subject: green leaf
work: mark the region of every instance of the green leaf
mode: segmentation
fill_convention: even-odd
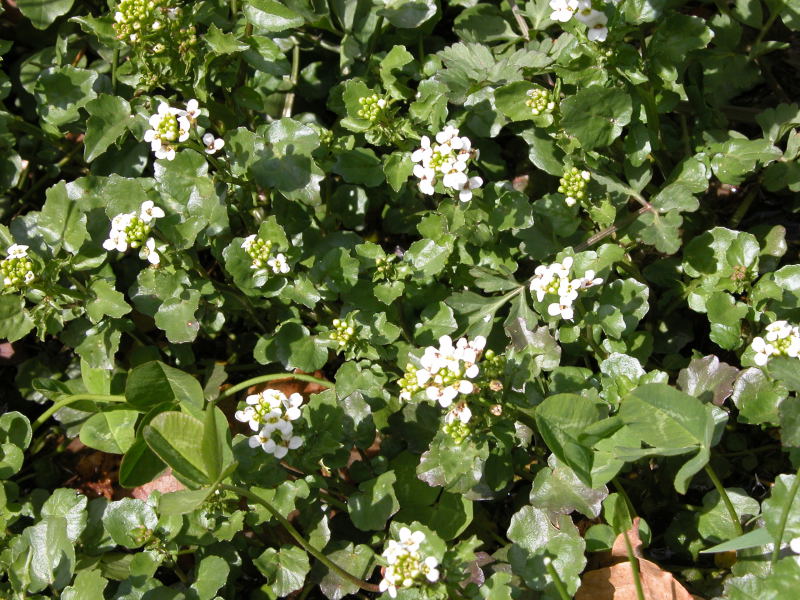
[[[403,45],[395,45],[392,48],[381,61],[379,70],[382,83],[387,92],[394,98],[399,99],[404,99],[410,96],[413,92],[403,81],[408,80],[414,73],[414,57]],[[407,66],[412,64],[412,68]]]
[[[755,368],[748,368],[740,373],[734,384],[731,398],[740,413],[737,418],[739,422],[757,425],[779,425],[779,406],[787,396],[787,390],[782,386],[765,375],[761,369]]]
[[[280,157],[293,154],[310,155],[321,143],[316,129],[290,118],[283,118],[271,123],[267,131],[267,136],[276,155]]]
[[[559,597],[552,579],[544,563],[545,558],[552,560],[552,564],[570,595],[575,593],[580,584],[579,576],[586,563],[584,554],[585,544],[569,517],[562,515],[554,525],[546,511],[529,506],[525,506],[512,516],[507,535],[514,544],[509,551],[509,559],[513,572],[523,578],[526,585],[535,590],[545,590],[547,598],[555,598]]]
[[[666,454],[696,452],[695,456],[681,467],[675,477],[675,489],[681,494],[685,493],[692,476],[704,467],[708,461],[715,423],[711,407],[692,397],[665,384],[654,383],[641,386],[629,394],[622,402],[619,413],[621,419],[636,436],[653,448],[667,450]]]
[[[728,350],[736,349],[742,345],[743,341],[741,335],[741,321],[747,316],[748,308],[745,304],[738,302],[729,294],[725,292],[715,292],[707,299],[706,304],[707,313],[711,326],[710,338],[721,347]]]
[[[284,546],[279,550],[270,547],[252,561],[265,577],[272,590],[277,597],[285,597],[292,592],[302,588],[310,568],[308,558],[304,550],[296,546]]]
[[[123,487],[132,488],[149,483],[167,467],[164,463],[149,447],[143,438],[138,437],[133,444],[125,454],[120,465],[119,476],[119,482]]]
[[[736,538],[740,529],[735,526],[724,502],[716,490],[712,490],[703,497],[703,508],[698,517],[698,532],[703,539],[712,543]],[[752,516],[759,514],[760,508],[759,502],[750,497],[742,490],[738,488],[725,490],[740,521],[747,515]]]
[[[248,21],[257,33],[266,33],[279,32],[300,27],[305,22],[302,16],[279,2],[275,0],[248,0],[244,7],[244,13]]]
[[[49,0],[45,1],[35,0],[17,0],[16,5],[22,14],[28,18],[36,28],[42,30],[47,28],[59,17],[68,13],[72,7],[74,0]]]
[[[87,120],[84,142],[84,160],[88,162],[92,161],[102,154],[112,144],[116,142],[127,129],[131,118],[131,109],[129,103],[123,98],[106,94],[100,94],[97,98],[87,103],[86,109],[90,116]]]
[[[800,493],[791,494],[792,489],[798,475],[782,474],[777,476],[771,490],[770,497],[763,502],[762,509],[762,515],[764,519],[766,528],[773,540],[777,540],[780,535],[782,543],[786,543],[800,536]],[[785,528],[781,530],[781,522],[783,513],[788,510]]]
[[[427,21],[437,13],[437,4],[432,0],[389,0],[382,5],[385,6],[377,11],[378,15],[385,18],[394,26],[398,28],[413,29],[418,27]]]
[[[70,198],[67,192],[66,183],[62,181],[46,191],[46,200],[38,219],[37,224],[42,236],[53,249],[55,255],[61,247],[73,254],[76,254],[87,237],[86,222],[86,215],[81,211],[77,199]]]
[[[706,25],[706,21],[699,17],[681,14],[671,14],[658,25],[653,36],[652,45],[648,45],[648,53],[659,76],[666,81],[672,82],[676,81],[680,72],[679,68],[687,61],[687,56],[690,51],[706,47],[715,34]]]
[[[216,595],[219,589],[226,583],[230,571],[230,567],[227,561],[220,556],[212,555],[203,557],[197,567],[197,573],[195,581],[190,588],[195,594],[196,600],[212,600]]]
[[[113,284],[103,279],[98,279],[93,282],[90,287],[95,296],[94,300],[90,300],[86,306],[86,313],[92,323],[97,323],[101,321],[105,315],[114,318],[120,318],[131,311],[131,307],[125,302],[123,294],[119,292],[114,288]]]
[[[561,177],[565,171],[564,158],[564,152],[556,145],[555,141],[551,138],[542,130],[538,128],[526,128],[520,135],[527,143],[529,147],[529,160],[538,168],[553,176]]]
[[[32,430],[28,418],[20,412],[13,411],[3,413],[0,417],[0,443],[8,443],[16,446],[23,450],[27,449],[30,443],[32,436]]]
[[[141,500],[130,498],[125,498],[121,500],[109,503],[103,515],[103,525],[115,543],[129,549],[139,548],[149,541],[158,523],[158,518],[153,508]]]
[[[155,318],[155,324],[164,331],[168,340],[173,343],[185,343],[194,341],[199,333],[200,325],[199,321],[196,317],[201,295],[197,290],[186,289],[177,297],[173,296],[165,300],[158,309]]]
[[[152,450],[168,465],[173,469],[175,475],[194,484],[213,484],[214,478],[209,475],[209,468],[202,455],[201,448],[203,436],[203,423],[198,419],[187,414],[171,411],[159,413],[144,429],[144,438]]]
[[[158,507],[160,515],[181,515],[190,513],[199,508],[214,492],[214,487],[204,487],[196,490],[181,490],[164,494],[160,497]]]
[[[620,338],[634,331],[640,321],[647,313],[649,309],[649,288],[635,279],[617,279],[603,286],[594,310],[586,315],[586,321],[590,323],[598,323],[609,337]]]
[[[766,528],[760,527],[730,540],[701,551],[701,553],[712,553],[736,551],[745,549],[774,544],[774,540]]]
[[[441,240],[435,241],[431,239],[425,239],[414,241],[406,252],[405,257],[423,277],[428,277],[435,276],[443,270],[447,264],[448,259],[453,250],[453,238],[449,235]]]
[[[346,182],[354,184],[362,184],[368,187],[375,187],[384,182],[384,175],[381,162],[372,149],[359,148],[349,149],[338,154],[336,162],[332,167],[333,172],[341,175]]]
[[[394,486],[396,479],[395,471],[387,471],[376,478],[365,482],[359,485],[359,491],[348,498],[348,510],[353,524],[358,528],[365,531],[384,529],[388,519],[399,510],[400,506],[394,491]]]
[[[609,493],[605,486],[595,489],[585,485],[580,480],[568,466],[561,464],[553,453],[548,459],[548,467],[541,470],[536,474],[530,494],[530,503],[533,507],[545,510],[554,517],[559,514],[569,514],[576,510],[589,518],[597,518],[600,514],[602,502]]]
[[[146,410],[160,404],[167,403],[179,404],[193,412],[200,413],[204,402],[202,387],[196,379],[184,372],[157,361],[153,361],[138,366],[130,371],[126,384],[125,395],[129,404],[137,409]]]
[[[351,541],[343,548],[327,555],[329,559],[350,573],[362,578],[369,576],[367,568],[370,564],[374,556],[373,551],[367,546],[363,544],[354,545]],[[331,600],[339,600],[349,595],[356,594],[359,589],[356,585],[345,579],[335,571],[328,570],[319,585],[323,594]]]
[[[711,164],[714,173],[722,183],[735,185],[739,184],[755,169],[757,164],[766,165],[782,157],[782,152],[769,141],[764,139],[752,140],[736,138],[712,147]]]
[[[784,356],[779,356],[770,359],[767,368],[770,375],[783,383],[790,391],[800,391],[800,372],[798,372],[798,359]]]
[[[711,402],[720,407],[733,391],[733,384],[740,372],[737,368],[720,361],[716,356],[711,355],[701,358],[693,359],[687,367],[679,372],[677,382],[680,389],[705,402]]]
[[[319,338],[310,335],[308,329],[296,322],[289,322],[282,325],[271,338],[261,338],[254,349],[254,357],[259,364],[280,363],[290,370],[296,368],[306,372],[313,372],[325,365],[328,358],[328,351]]]
[[[4,339],[13,342],[22,338],[33,329],[34,324],[25,308],[25,300],[23,296],[17,295],[2,295],[0,298],[0,339]]]
[[[104,600],[104,596],[103,592],[109,582],[96,571],[81,571],[76,576],[73,585],[69,586],[63,590],[60,596],[61,600]]]
[[[540,433],[547,446],[559,460],[570,467],[584,484],[591,485],[592,451],[577,440],[585,428],[601,418],[601,411],[590,399],[574,394],[556,394],[545,399],[536,409],[536,422]]]
[[[224,33],[212,22],[203,38],[204,41],[215,54],[231,54],[247,50],[250,46],[239,39],[235,33]]]
[[[559,104],[562,114],[561,124],[567,133],[576,137],[585,150],[608,146],[621,134],[622,128],[630,122],[632,111],[632,103],[631,96],[622,90],[590,86],[567,98]]]
[[[385,156],[383,166],[384,173],[387,182],[394,191],[398,192],[413,172],[414,164],[410,158],[410,154],[406,152],[395,152]]]
[[[87,446],[107,453],[118,454],[123,454],[129,450],[135,439],[135,432],[134,428],[139,415],[138,411],[124,410],[114,410],[101,412],[91,416],[81,427],[80,436],[81,442]]]
[[[532,120],[534,116],[526,102],[529,99],[528,92],[538,87],[528,81],[519,81],[501,87],[495,90],[495,99],[497,107],[506,117],[515,122],[519,121]]]
[[[34,93],[41,117],[46,121],[57,127],[76,121],[80,115],[79,110],[98,96],[93,88],[98,76],[97,71],[81,69],[69,66],[54,68],[48,68],[41,72],[35,84]],[[50,2],[45,4],[54,4]]]

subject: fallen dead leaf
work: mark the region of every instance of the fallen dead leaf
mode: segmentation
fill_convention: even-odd
[[[147,500],[154,491],[158,491],[163,494],[182,490],[186,487],[172,475],[172,470],[168,468],[167,470],[150,482],[141,486],[131,489],[131,496],[136,499]]]
[[[573,600],[638,600],[632,567],[628,560],[624,534],[620,534],[616,539],[610,552],[600,560],[607,565],[584,573],[581,579],[581,586]],[[634,553],[638,560],[643,593],[646,600],[703,600],[690,594],[669,572],[662,569],[654,563],[641,557],[641,543],[638,532],[639,518],[634,519],[633,528],[626,532]]]

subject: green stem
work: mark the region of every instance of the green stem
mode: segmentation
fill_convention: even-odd
[[[115,48],[112,53],[111,70],[111,78],[112,94],[116,95],[117,83],[117,71],[120,51],[119,48]]]
[[[300,44],[298,40],[294,40],[295,42],[292,51],[292,65],[290,78],[290,82],[292,86],[291,90],[286,95],[282,116],[286,118],[291,117],[295,98],[295,90],[298,82],[300,61]]]
[[[772,26],[774,22],[781,12],[784,4],[785,3],[781,2],[770,15],[760,30],[750,49],[748,56],[748,60],[753,60],[756,52],[766,34]]]
[[[777,535],[774,541],[774,546],[770,561],[773,568],[779,557],[783,538],[789,514],[795,498],[800,488],[800,469],[798,469],[793,483],[789,491],[786,503],[783,507],[778,525]]]
[[[612,480],[614,487],[623,499],[629,512],[629,516],[631,520],[638,515],[629,496],[617,477],[614,477]]]
[[[740,520],[730,499],[720,479],[710,464],[706,464],[704,469],[723,501],[736,531],[737,536],[743,535],[743,531]]]
[[[633,551],[633,548],[628,537],[627,532],[623,532],[626,547],[626,551],[633,575],[633,578],[636,590],[637,598],[639,600],[645,600],[645,598],[642,586],[638,560]]]
[[[570,597],[562,580],[552,564],[552,559],[545,557],[544,559],[544,563],[549,574],[559,595],[562,600],[570,600]]]
[[[320,551],[309,544],[296,528],[271,504],[267,501],[249,490],[240,487],[222,484],[222,488],[238,494],[266,508],[303,549],[318,560],[332,571],[334,571],[349,582],[368,592],[379,592],[378,586],[364,581],[350,573],[332,561]]]
[[[57,401],[41,414],[31,425],[32,433],[36,432],[38,428],[42,426],[55,412],[77,401],[83,400],[87,400],[104,403],[126,402],[125,396],[117,395],[76,394],[64,397]]]
[[[743,218],[749,209],[758,194],[759,187],[755,186],[749,190],[737,208],[730,221],[730,227],[735,229]]]
[[[316,383],[332,389],[335,386],[329,381],[324,380],[305,374],[277,373],[273,373],[252,378],[239,383],[225,390],[217,399],[217,401],[224,399],[252,386],[261,383],[283,379],[294,379],[311,383]]]

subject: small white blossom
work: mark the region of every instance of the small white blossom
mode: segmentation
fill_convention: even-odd
[[[472,190],[480,187],[484,183],[480,177],[470,177],[468,173],[469,162],[476,159],[478,154],[472,147],[471,141],[466,136],[459,136],[459,131],[456,127],[449,125],[435,135],[434,145],[428,136],[423,136],[420,141],[420,146],[411,154],[411,159],[415,164],[413,174],[418,180],[418,187],[421,193],[428,195],[434,195],[436,182],[439,177],[444,187],[459,192],[460,199],[465,202],[472,198]]]
[[[755,364],[764,367],[772,356],[786,356],[792,358],[800,358],[800,327],[791,324],[781,319],[765,327],[765,337],[755,337],[750,346],[755,351],[754,360]]]
[[[116,250],[123,253],[130,248],[140,248],[140,258],[147,260],[154,265],[158,265],[160,261],[160,253],[164,251],[165,245],[157,248],[155,239],[149,236],[156,220],[165,216],[164,210],[155,205],[153,201],[148,200],[142,203],[138,212],[125,213],[114,216],[111,221],[111,229],[107,238],[101,245],[108,251]]]
[[[278,274],[285,274],[290,272],[290,268],[284,254],[279,253],[275,256],[267,260],[267,265],[272,269],[273,273]]]
[[[223,148],[225,143],[223,139],[219,138],[215,138],[213,134],[209,133],[205,133],[202,138],[203,143],[205,147],[205,152],[208,154],[214,154]]]
[[[470,342],[465,338],[460,338],[454,347],[450,336],[444,335],[439,338],[439,348],[431,346],[426,348],[420,360],[421,367],[414,375],[417,386],[425,389],[425,393],[428,399],[438,402],[444,408],[448,408],[459,394],[471,394],[474,390],[474,384],[468,379],[474,379],[479,373],[479,367],[476,363],[485,345],[486,341],[483,336],[478,336]]]
[[[236,420],[248,424],[251,430],[257,433],[248,439],[248,444],[253,448],[260,447],[266,452],[273,455],[279,459],[285,457],[289,450],[294,450],[302,445],[302,438],[294,434],[294,427],[293,422],[298,420],[302,414],[301,408],[303,401],[302,395],[295,393],[287,396],[278,390],[272,389],[267,389],[259,393],[248,396],[245,401],[246,405],[244,409],[236,411],[235,416]]]
[[[579,8],[579,4],[578,0],[550,0],[549,5],[553,11],[550,16],[550,19],[554,21],[564,22],[568,22]]]
[[[149,223],[154,220],[165,216],[164,210],[155,205],[153,201],[148,200],[141,204],[139,217],[144,223]]]
[[[188,138],[191,124],[188,118],[184,115],[184,111],[171,107],[167,103],[161,102],[158,108],[158,112],[150,117],[149,121],[150,127],[144,134],[144,141],[151,143],[151,149],[159,159],[173,160],[175,156],[175,143],[185,142]]]
[[[800,554],[800,537],[794,537],[789,543],[790,549],[796,554]]]
[[[400,541],[390,540],[382,555],[383,560],[387,563],[382,580],[379,585],[379,591],[388,593],[392,598],[396,598],[398,588],[408,588],[428,582],[433,583],[439,579],[438,561],[435,557],[429,556],[423,559],[420,553],[420,544],[425,538],[424,533],[418,531],[413,533],[405,527],[400,530]]]
[[[538,302],[543,302],[547,296],[557,296],[559,300],[550,303],[547,307],[548,315],[571,321],[574,317],[574,310],[573,306],[579,295],[579,292],[603,283],[603,279],[595,276],[595,271],[587,270],[582,278],[570,279],[570,273],[573,263],[572,257],[567,257],[560,263],[553,263],[549,265],[539,265],[534,272],[534,276],[531,280],[530,289],[535,295]]]
[[[199,107],[199,102],[195,99],[190,99],[186,105],[186,109],[179,114],[187,118],[190,124],[194,125],[203,112]]]

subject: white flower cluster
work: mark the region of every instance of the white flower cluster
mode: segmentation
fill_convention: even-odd
[[[431,146],[431,141],[426,135],[421,138],[421,147],[413,152],[411,158],[415,164],[413,173],[419,179],[418,188],[424,194],[432,196],[435,192],[434,186],[438,177],[442,176],[442,183],[445,187],[459,192],[459,199],[463,202],[468,202],[473,196],[472,190],[479,188],[484,184],[482,178],[478,176],[469,177],[467,170],[469,161],[477,157],[478,151],[472,148],[470,139],[459,135],[459,130],[452,126],[447,126],[435,136],[436,143]]]
[[[272,256],[272,242],[269,240],[263,240],[256,235],[252,234],[243,240],[241,246],[252,260],[251,268],[257,270],[268,268],[275,274],[286,274],[291,270],[283,252]]]
[[[409,401],[414,391],[424,389],[428,399],[436,401],[444,408],[448,408],[459,394],[471,394],[474,390],[474,386],[470,379],[474,379],[479,373],[477,362],[487,340],[482,336],[477,336],[472,342],[463,337],[454,344],[449,336],[445,335],[439,338],[439,347],[430,346],[426,348],[420,360],[421,368],[406,374],[405,380],[407,385],[401,379],[401,399]]]
[[[469,423],[472,417],[472,412],[465,401],[460,401],[454,405],[447,413],[444,418],[444,422],[442,428],[445,433],[452,438],[456,444],[460,444],[470,435],[471,431]]]
[[[800,357],[800,327],[790,324],[786,321],[781,320],[768,325],[765,329],[765,337],[755,337],[750,346],[755,351],[754,362],[759,366],[765,366],[770,358],[776,356],[786,356],[794,358]]]
[[[149,120],[150,129],[145,132],[144,141],[151,144],[151,149],[155,154],[156,158],[161,159],[174,160],[176,152],[176,144],[186,142],[189,138],[192,127],[196,126],[197,120],[203,112],[195,98],[187,101],[186,110],[175,108],[164,102],[160,103],[156,114],[152,115]],[[202,138],[206,153],[213,154],[224,147],[224,140],[215,137],[210,133],[205,133]]]
[[[592,4],[592,0],[550,0],[549,5],[553,11],[550,16],[551,20],[566,23],[573,17],[587,26],[587,36],[590,41],[605,41],[608,33],[607,24],[608,19],[604,12],[594,9]]]
[[[293,422],[301,417],[301,407],[303,399],[299,393],[293,393],[288,397],[277,389],[267,389],[259,393],[248,396],[245,401],[247,405],[244,409],[236,412],[235,417],[239,422],[248,423],[252,431],[258,432],[249,438],[248,442],[251,448],[261,447],[264,451],[280,459],[287,455],[287,451],[299,448],[302,444],[302,438],[294,434]]]
[[[425,534],[421,531],[412,532],[408,527],[402,527],[399,532],[399,541],[390,540],[382,555],[387,564],[378,589],[382,592],[388,592],[391,598],[397,597],[397,588],[408,588],[426,581],[433,583],[439,579],[438,561],[435,557],[429,556],[423,559],[419,551],[421,543],[425,540]]]
[[[159,207],[155,206],[153,201],[148,200],[142,203],[138,215],[134,213],[126,213],[115,216],[111,222],[111,228],[108,239],[103,242],[103,248],[109,251],[114,250],[124,252],[129,248],[140,248],[140,258],[147,260],[153,265],[157,265],[161,262],[159,252],[163,251],[163,246],[157,249],[155,239],[148,236],[156,219],[164,217],[166,213]]]
[[[33,271],[33,264],[28,256],[28,245],[12,244],[7,251],[7,258],[0,262],[0,274],[2,277],[4,287],[15,288],[32,283],[35,279],[35,275]]]
[[[540,265],[535,270],[535,274],[530,284],[530,291],[536,293],[537,300],[541,302],[548,296],[558,296],[558,301],[548,304],[548,315],[553,316],[559,316],[564,319],[571,321],[574,315],[573,304],[577,298],[580,291],[603,283],[603,279],[595,277],[594,271],[588,269],[583,278],[570,279],[570,272],[573,262],[573,257],[567,257],[560,263],[554,263],[550,265]]]

